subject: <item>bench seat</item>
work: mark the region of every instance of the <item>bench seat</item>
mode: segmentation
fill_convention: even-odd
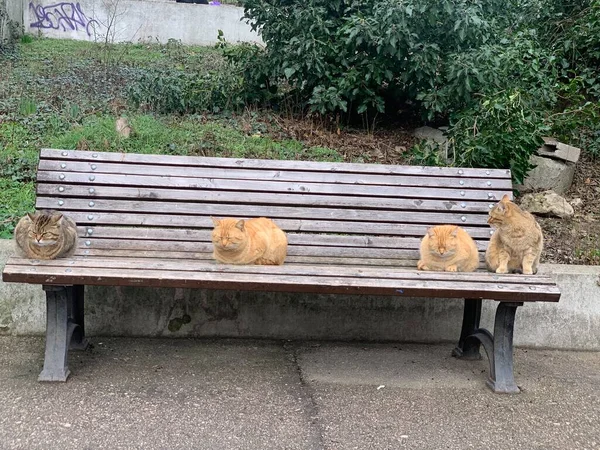
[[[500,275],[486,272],[482,263],[479,272],[465,273],[417,272],[420,242],[428,227],[440,224],[459,224],[474,238],[482,260],[493,230],[487,225],[488,212],[504,194],[512,195],[511,171],[494,169],[470,169],[292,161],[281,161],[133,154],[43,149],[38,167],[36,208],[62,211],[76,221],[80,240],[73,256],[48,262],[11,257],[3,270],[3,281],[44,285],[47,295],[48,316],[46,358],[40,381],[64,381],[68,377],[67,354],[69,348],[84,348],[84,286],[103,285],[193,288],[339,294],[385,295],[399,297],[465,298],[464,320],[455,356],[468,359],[480,357],[481,345],[490,359],[489,385],[497,392],[518,392],[512,369],[512,337],[516,308],[525,302],[537,301],[558,302],[561,291],[550,278],[538,275]],[[219,265],[212,258],[212,217],[262,217],[272,218],[289,236],[288,256],[283,266],[245,266]],[[493,333],[479,327],[482,299],[499,301]]]
[[[136,257],[76,256],[72,258],[47,261],[12,258],[5,269],[4,280],[10,282],[22,282],[36,284],[135,286],[293,292],[339,294],[388,295],[404,297],[479,298],[515,302],[540,301],[557,301],[560,295],[558,288],[550,278],[543,276],[525,276],[501,275],[484,272],[471,273],[423,272],[407,268],[381,267],[376,268],[363,265],[313,262],[308,257],[303,263],[291,262],[281,266],[242,266],[220,265],[208,260],[209,254],[197,254],[204,259],[158,259]]]

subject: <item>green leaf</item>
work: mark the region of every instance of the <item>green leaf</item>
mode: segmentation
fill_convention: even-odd
[[[295,72],[296,74],[296,70],[293,68],[287,68],[285,69],[284,70],[284,74],[287,79],[290,79]]]

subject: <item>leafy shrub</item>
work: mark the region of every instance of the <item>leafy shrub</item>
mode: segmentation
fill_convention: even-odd
[[[466,1],[444,0],[439,1],[413,0],[402,2],[394,0],[249,0],[245,2],[246,17],[251,20],[255,29],[260,28],[263,39],[267,45],[262,55],[266,70],[260,75],[268,77],[270,85],[288,83],[301,97],[310,110],[322,113],[344,111],[363,113],[369,111],[384,112],[387,99],[418,99],[426,92],[434,91],[443,81],[449,63],[455,54],[478,47],[494,38],[498,27],[493,12],[498,6],[495,0]],[[440,102],[429,101],[424,104],[434,113],[442,112],[451,99]]]
[[[135,81],[128,87],[127,94],[129,99],[135,106],[161,113],[179,113],[218,112],[224,110],[237,110],[244,106],[244,102],[241,92],[242,85],[241,79],[225,71],[206,72],[201,74],[175,69],[141,69]]]
[[[520,91],[510,91],[483,98],[474,106],[461,112],[455,116],[449,134],[455,149],[455,162],[458,166],[479,167],[511,168],[514,180],[520,184],[531,167],[530,157],[543,143],[542,137],[549,131],[549,127],[545,125],[542,117],[536,113],[536,109],[531,107],[532,100]]]

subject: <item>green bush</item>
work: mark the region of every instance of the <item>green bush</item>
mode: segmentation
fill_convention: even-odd
[[[467,52],[495,39],[499,28],[496,18],[501,3],[493,0],[462,1],[450,0],[412,0],[401,2],[393,0],[249,0],[245,2],[246,17],[251,20],[255,29],[260,28],[267,49],[261,53],[266,69],[263,74],[271,85],[288,84],[310,110],[322,113],[345,111],[361,114],[368,111],[384,112],[386,101],[423,99],[424,92],[435,92],[448,76],[461,80],[463,91],[471,91],[469,78],[448,70],[457,53]],[[441,113],[456,99],[454,95],[424,102],[425,109],[433,113]]]
[[[520,91],[515,90],[481,98],[480,102],[455,116],[449,134],[456,152],[455,163],[459,166],[508,168],[512,169],[513,179],[521,184],[525,176],[531,168],[530,157],[543,143],[542,137],[548,133],[549,127],[544,124],[543,120],[531,106],[532,100]]]
[[[474,166],[511,168],[516,181],[521,181],[530,168],[529,157],[536,150],[544,134],[551,134],[568,143],[583,146],[593,155],[600,155],[600,77],[600,0],[511,0],[507,1],[487,0],[246,0],[245,15],[262,34],[266,48],[247,46],[230,51],[228,58],[243,78],[245,97],[269,90],[271,98],[294,98],[300,109],[324,114],[367,114],[370,119],[377,113],[388,113],[399,105],[412,105],[411,109],[427,121],[450,121],[449,134],[454,144],[455,164]],[[418,146],[412,153],[413,159],[429,163],[437,161],[436,154]]]
[[[242,94],[242,79],[225,71],[212,71],[199,74],[195,72],[189,72],[185,70],[160,68],[162,69],[139,69],[136,79],[127,89],[127,94],[130,101],[137,107],[161,113],[176,113],[180,114],[210,112],[215,113],[225,110],[230,111],[241,109],[244,105],[244,100]]]

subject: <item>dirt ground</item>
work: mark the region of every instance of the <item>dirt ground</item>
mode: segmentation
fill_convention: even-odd
[[[582,151],[582,156],[576,167],[576,171],[572,187],[564,197],[574,205],[575,214],[572,219],[544,218],[537,218],[544,231],[545,247],[541,262],[568,264],[600,265],[600,223],[598,219],[598,206],[600,194],[600,159],[593,160]],[[581,203],[576,199],[581,199]]]

